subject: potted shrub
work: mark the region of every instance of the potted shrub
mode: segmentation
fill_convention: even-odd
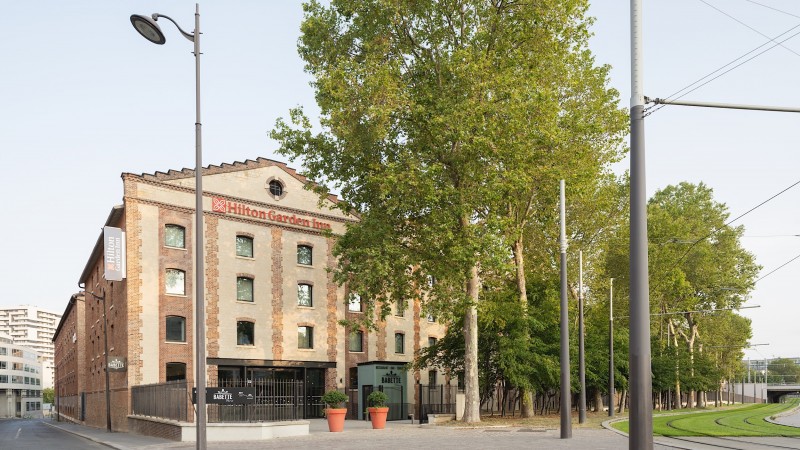
[[[342,432],[344,427],[344,422],[347,409],[341,406],[347,401],[347,396],[343,393],[337,390],[332,390],[325,393],[321,398],[322,402],[326,405],[325,414],[327,419],[330,432]]]
[[[373,429],[384,429],[389,409],[387,405],[388,395],[381,391],[373,391],[367,398],[368,410]]]

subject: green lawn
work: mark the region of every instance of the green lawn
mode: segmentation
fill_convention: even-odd
[[[795,399],[790,402],[779,404],[760,404],[744,406],[739,408],[698,413],[690,413],[674,415],[658,415],[653,418],[653,431],[655,435],[670,436],[754,436],[758,437],[771,436],[785,436],[800,437],[800,428],[769,423],[765,419],[797,406],[800,400]],[[628,433],[629,427],[628,420],[614,423],[615,428]]]

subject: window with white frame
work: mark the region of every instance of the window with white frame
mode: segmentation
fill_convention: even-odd
[[[348,304],[348,311],[353,312],[362,312],[361,298],[359,294],[351,293],[349,297]]]
[[[184,317],[178,316],[166,316],[166,341],[171,342],[186,342],[186,321]]]
[[[185,227],[173,224],[167,224],[165,227],[165,246],[169,247],[178,248],[185,248]]]
[[[303,265],[312,265],[313,261],[313,248],[308,245],[297,245],[297,263]]]
[[[313,307],[313,286],[309,284],[305,283],[298,283],[297,288],[298,306]]]
[[[405,345],[404,341],[405,335],[402,333],[395,333],[395,353],[398,354],[404,354],[405,350]]]
[[[350,333],[349,338],[349,343],[348,347],[350,352],[363,352],[363,338],[364,336],[363,331],[358,330]]]
[[[298,326],[298,349],[313,349],[314,342],[313,335],[313,327],[309,326]]]
[[[241,276],[237,278],[237,301],[254,302],[254,282],[253,278]]]
[[[253,245],[254,242],[252,237],[240,235],[236,235],[236,256],[242,257],[253,258],[254,254],[254,250]]]
[[[165,278],[165,290],[166,294],[177,295],[185,295],[185,272],[179,269],[166,269]]]

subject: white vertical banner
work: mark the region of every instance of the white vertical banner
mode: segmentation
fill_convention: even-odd
[[[125,234],[120,228],[110,227],[104,227],[103,231],[104,239],[104,278],[109,281],[122,281],[126,276],[126,261]]]

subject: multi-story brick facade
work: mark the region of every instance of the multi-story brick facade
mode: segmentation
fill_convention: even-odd
[[[54,407],[57,414],[74,421],[82,421],[85,414],[84,405],[81,398],[81,393],[85,392],[83,386],[86,377],[85,354],[85,348],[84,344],[86,337],[85,330],[84,311],[85,301],[83,293],[71,295],[53,338],[55,360],[57,364],[55,368],[55,396],[57,401]]]
[[[333,207],[338,200],[331,195],[321,206],[317,195],[303,188],[309,181],[284,164],[263,158],[203,169],[204,248],[207,379],[211,384],[221,380],[288,379],[304,382],[306,393],[336,388],[357,388],[357,364],[383,361],[401,363],[410,362],[415,351],[428,344],[428,337],[442,337],[443,326],[420,317],[418,304],[412,300],[403,316],[390,316],[377,333],[363,333],[362,346],[350,346],[351,336],[338,322],[359,311],[348,311],[346,287],[336,285],[327,269],[337,263],[332,253],[335,237],[356,219]],[[127,370],[110,372],[113,428],[123,430],[130,410],[130,387],[181,379],[194,384],[194,316],[195,210],[194,171],[186,170],[152,174],[123,174],[124,204],[113,208],[105,226],[118,227],[125,232],[127,275],[124,281],[110,282],[103,278],[103,240],[99,239],[79,280],[85,288],[85,339],[77,341],[84,344],[86,373],[82,385],[87,405],[85,423],[100,427],[105,426],[103,312],[105,306],[110,357],[126,357]],[[394,348],[396,335],[403,335],[404,349]],[[408,374],[410,384],[421,374]]]

